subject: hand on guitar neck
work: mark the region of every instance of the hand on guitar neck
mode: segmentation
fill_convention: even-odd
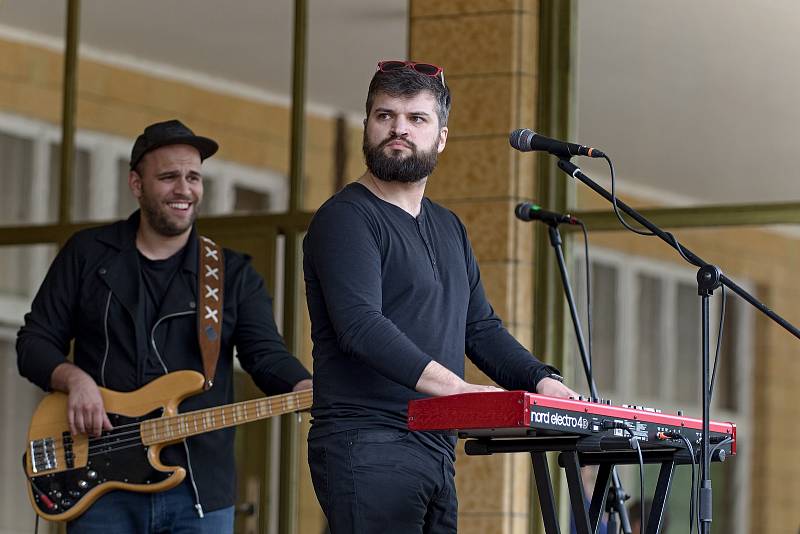
[[[99,389],[92,377],[78,367],[70,363],[62,363],[55,368],[51,376],[51,388],[58,391],[68,394],[68,419],[70,431],[73,435],[86,434],[93,436],[100,436],[103,430],[111,430],[113,427],[107,415]]]
[[[313,384],[312,379],[305,379],[296,383],[292,390],[294,392],[305,390],[309,390],[313,388]]]

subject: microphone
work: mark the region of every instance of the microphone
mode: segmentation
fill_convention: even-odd
[[[529,129],[517,129],[510,134],[509,141],[511,146],[515,149],[523,152],[536,151],[544,151],[561,158],[569,158],[573,156],[586,156],[596,158],[606,156],[603,152],[597,149],[585,146],[549,138],[536,133]]]
[[[544,210],[537,204],[528,202],[524,202],[517,205],[515,209],[515,214],[518,219],[528,222],[529,221],[538,220],[546,223],[552,225],[563,223],[574,225],[579,225],[580,221],[568,214],[563,214]]]

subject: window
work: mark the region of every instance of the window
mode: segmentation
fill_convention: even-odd
[[[129,175],[129,157],[121,157],[117,159],[117,188],[118,192],[115,210],[115,216],[119,218],[125,218],[138,208],[138,204],[135,198],[130,192],[128,183]]]
[[[261,213],[269,211],[270,203],[270,198],[269,194],[256,191],[244,187],[238,186],[234,188],[235,196],[234,213]]]
[[[616,270],[605,265],[595,263],[591,265],[592,279],[594,281],[592,305],[593,324],[592,357],[592,367],[595,381],[600,391],[607,391],[615,389],[617,361],[616,356],[618,349],[616,332],[618,301],[618,274]]]
[[[33,155],[33,141],[20,136],[4,133],[0,133],[0,183],[3,193],[0,197],[0,221],[4,224],[19,224],[30,220],[28,207],[31,200],[30,176],[32,175]]]
[[[689,416],[701,418],[701,300],[698,296],[694,268],[620,253],[612,250],[595,248],[591,252],[593,340],[593,372],[600,396],[617,404],[636,404],[661,409],[666,413],[674,413],[679,409]],[[731,464],[713,465],[714,501],[724,512],[715,514],[715,532],[737,532],[732,525],[747,523],[745,515],[749,496],[746,483],[749,466],[747,433],[741,430],[749,425],[751,387],[748,380],[752,363],[754,331],[754,315],[749,305],[728,291],[726,295],[725,325],[712,404],[712,420],[736,421],[739,428],[737,457]],[[677,467],[668,506],[672,517],[669,533],[685,532],[688,509],[689,466]],[[581,317],[585,318],[586,294],[583,254],[576,250],[573,258],[575,295]],[[711,353],[712,367],[720,315],[721,290],[717,289],[710,303]],[[574,362],[570,384],[581,393],[588,392],[577,350],[572,341]],[[626,491],[638,497],[638,467],[629,466],[620,469]],[[646,468],[647,493],[652,493],[658,469],[655,465]],[[680,487],[688,491],[675,491]]]
[[[675,318],[676,329],[675,333],[677,349],[675,355],[677,366],[673,373],[674,383],[673,398],[677,400],[682,399],[693,400],[692,404],[700,404],[701,362],[701,326],[700,299],[698,295],[696,283],[682,281],[677,283],[677,301],[673,311]],[[714,317],[714,325],[718,319]]]
[[[76,147],[73,160],[71,202],[71,217],[73,221],[80,221],[89,220],[91,214],[90,205],[92,194],[90,176],[91,154],[86,148]],[[52,219],[56,220],[58,216],[59,188],[59,182],[61,163],[61,144],[53,141],[49,146],[49,187],[51,192],[48,196],[48,212],[52,214]]]

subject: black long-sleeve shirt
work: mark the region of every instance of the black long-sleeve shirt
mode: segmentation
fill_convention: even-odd
[[[507,332],[485,297],[478,267],[464,227],[455,214],[424,197],[419,215],[415,218],[398,207],[380,199],[358,183],[347,186],[318,209],[304,241],[304,272],[312,329],[314,368],[314,393],[312,438],[339,431],[371,427],[406,428],[407,401],[425,396],[413,390],[424,368],[432,359],[463,378],[465,354],[484,372],[504,388],[531,390],[550,369],[536,359]]]

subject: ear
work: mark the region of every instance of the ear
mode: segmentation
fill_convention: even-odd
[[[448,132],[449,131],[447,127],[440,128],[439,136],[439,140],[437,148],[438,153],[443,152],[446,144]]]
[[[142,194],[142,178],[136,170],[130,170],[128,177],[128,184],[133,196],[137,199],[141,198]]]

